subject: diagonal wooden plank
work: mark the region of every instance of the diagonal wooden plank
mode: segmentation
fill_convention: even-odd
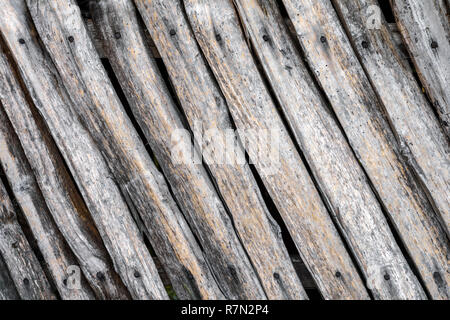
[[[433,213],[425,195],[411,169],[407,165],[403,157],[399,146],[382,110],[382,106],[355,54],[333,7],[330,2],[316,2],[308,0],[295,1],[285,0],[284,4],[297,32],[297,37],[316,78],[327,96],[343,128],[356,155],[369,177],[395,228],[405,233],[421,225],[424,216],[431,220]],[[406,290],[395,293],[401,299],[415,298],[421,296],[420,290]]]
[[[54,300],[56,297],[41,266],[25,236],[17,220],[15,209],[12,204],[3,182],[0,181],[0,253],[3,257],[13,281],[21,298],[25,300]]]
[[[119,181],[130,182],[130,177],[134,177],[137,165],[141,165],[144,172],[156,169],[125,112],[103,68],[87,32],[77,6],[73,1],[42,2],[28,1],[31,15],[42,39],[51,56],[76,107],[76,112],[82,119],[110,165],[119,176]],[[226,297],[232,298],[259,299],[265,298],[258,279],[238,238],[222,203],[202,166],[173,166],[171,159],[171,146],[167,141],[171,138],[161,131],[170,127],[171,114],[164,114],[158,119],[154,119],[153,127],[159,126],[155,121],[162,121],[158,130],[153,132],[150,142],[155,148],[155,153],[172,186],[175,197],[197,235],[203,248],[205,257]],[[155,117],[158,110],[153,110]],[[146,116],[152,115],[147,111]],[[177,126],[182,124],[173,123]]]
[[[419,77],[429,96],[439,116],[443,128],[448,138],[450,134],[450,35],[450,24],[448,18],[448,4],[443,0],[422,1],[418,0],[391,0],[392,7],[397,24],[402,35],[407,48],[411,55]],[[448,229],[450,221],[446,220]]]
[[[397,299],[396,291],[413,291],[420,287],[395,240],[376,197],[371,188],[364,173],[334,118],[329,112],[304,64],[291,39],[275,1],[234,0],[236,7],[253,44],[254,50],[259,57],[263,68],[301,148],[319,185],[320,190],[327,200],[332,213],[356,258],[374,296],[386,299]],[[391,277],[389,282],[383,278],[387,273]]]
[[[257,277],[240,243],[225,209],[202,165],[174,165],[171,158],[172,146],[169,142],[172,131],[183,127],[175,112],[167,109],[166,100],[164,104],[140,106],[140,114],[136,114],[160,165],[171,184],[175,197],[199,239],[206,258],[214,273],[218,283],[228,298],[239,299],[264,299],[265,295]],[[79,114],[87,115],[92,106],[96,106],[101,119],[109,124],[108,129],[111,133],[107,135],[106,130],[96,133],[99,145],[106,145],[105,149],[117,148],[117,145],[126,145],[129,149],[120,158],[128,158],[135,161],[145,156],[133,151],[143,149],[143,145],[136,134],[126,136],[123,131],[133,132],[130,120],[126,128],[126,120],[123,108],[111,85],[107,86],[107,77],[105,72],[98,71],[101,64],[85,30],[77,31],[84,26],[80,14],[69,13],[74,5],[69,0],[47,6],[40,3],[39,10],[30,10],[42,39],[54,39],[50,41],[44,41],[57,67],[72,98],[80,108]],[[77,41],[71,48],[72,55],[67,56],[65,46],[60,44],[61,34],[77,34]],[[47,22],[61,23],[61,30],[46,27]],[[150,94],[142,89],[139,96],[143,99]],[[95,128],[99,123],[91,122],[90,127]],[[85,90],[86,94],[80,94],[78,90]],[[99,117],[93,111],[91,117]],[[116,152],[109,157],[118,157]],[[64,21],[73,21],[66,25]],[[140,48],[131,48],[137,52]],[[134,94],[128,97],[134,100]],[[49,14],[53,10],[55,15]],[[156,95],[151,99],[157,99]]]
[[[65,168],[59,153],[43,123],[39,119],[34,109],[22,90],[19,83],[6,59],[5,55],[1,53],[0,58],[1,82],[0,96],[4,109],[17,133],[24,151],[43,196],[46,204],[58,228],[77,258],[79,262],[71,265],[79,265],[98,298],[126,298],[128,294],[119,279],[109,262],[109,258],[97,230],[92,227],[93,222],[82,199]],[[64,272],[56,277],[57,286],[66,287],[68,272],[67,267]],[[19,150],[15,148],[13,159],[20,159]],[[104,261],[100,266],[106,270],[99,269],[97,260]],[[3,157],[8,157],[7,149],[4,149]],[[19,183],[21,178],[14,178],[15,183]],[[75,294],[71,288],[68,294]],[[66,293],[61,293],[62,298],[66,297]],[[51,247],[58,246],[56,242]],[[13,144],[10,139],[9,144]]]
[[[104,43],[104,50],[121,82],[125,84],[126,91],[134,111],[149,139],[167,146],[166,138],[162,139],[157,136],[170,137],[174,135],[176,129],[182,127],[175,105],[154,62],[145,47],[145,39],[138,23],[137,15],[132,0],[113,1],[98,1],[92,11],[93,20],[99,30]],[[211,163],[209,167],[218,184],[219,189],[233,218],[234,225],[258,275],[268,299],[302,299],[306,296],[281,238],[279,228],[269,214],[247,163],[240,165],[217,164]],[[163,39],[162,34],[158,39],[159,50],[165,59],[170,55],[167,66],[176,87],[192,128],[197,124],[202,125],[204,131],[216,129],[221,130],[232,130],[224,100],[214,83],[203,61],[199,60],[197,65],[191,64],[194,52],[183,42],[176,43],[178,50],[174,50],[173,37]],[[222,152],[227,148],[222,140],[217,148]],[[170,164],[171,159],[158,161],[162,166]],[[183,40],[195,45],[195,40],[192,36]],[[179,150],[185,153],[191,153],[189,144],[187,149]],[[120,40],[113,35],[120,30]],[[192,78],[202,79],[202,73],[206,81],[196,81]],[[153,143],[152,150],[162,149]]]
[[[133,112],[149,143],[159,163],[173,188],[179,204],[188,215],[192,225],[196,226],[198,235],[207,257],[212,258],[209,253],[221,251],[218,245],[228,242],[232,252],[223,251],[220,265],[209,263],[216,273],[216,278],[228,298],[262,298],[266,297],[257,277],[247,259],[219,197],[216,193],[204,167],[201,163],[175,163],[173,157],[173,149],[188,155],[192,152],[190,144],[179,146],[173,143],[175,135],[183,126],[175,105],[154,62],[150,57],[145,43],[146,39],[139,27],[135,10],[132,1],[119,1],[113,2],[100,1],[93,8],[94,17],[104,40],[105,51],[124,89]],[[223,275],[229,273],[232,265],[236,265],[236,282],[223,281]],[[204,227],[194,215],[200,215],[201,219],[214,228]],[[244,264],[233,262],[235,253],[237,258]],[[118,31],[121,36],[117,37]]]
[[[112,259],[112,264],[106,255],[91,238],[83,244],[89,249],[90,256],[80,262],[89,263],[90,279],[98,279],[93,288],[100,298],[121,299],[123,296],[121,283],[114,277],[116,269],[134,299],[167,299],[167,294],[157,273],[156,268],[122,197],[100,152],[94,144],[89,134],[73,112],[74,105],[61,85],[61,80],[48,57],[39,44],[36,31],[32,26],[25,3],[21,1],[4,1],[0,11],[0,30],[17,64],[18,69],[36,107],[42,116],[71,171],[108,251]],[[73,217],[68,224],[75,223]],[[86,238],[78,238],[82,243]]]
[[[407,163],[412,167],[428,193],[432,202],[436,199],[439,204],[436,209],[448,210],[449,206],[450,158],[447,139],[412,74],[410,68],[403,63],[392,39],[386,23],[383,18],[380,28],[371,29],[367,28],[367,16],[370,6],[377,6],[377,0],[342,0],[344,1],[333,1],[345,25],[354,48],[377,94],[380,98],[397,139],[406,152]],[[402,238],[432,298],[437,299],[448,299],[450,295],[450,274],[445,270],[448,263],[449,248],[445,233],[439,225],[431,210],[427,210],[427,215],[417,216],[416,220],[406,229],[399,229]]]
[[[211,67],[227,100],[232,115],[237,127],[242,130],[247,128],[258,129],[277,129],[279,136],[279,166],[277,171],[271,172],[263,163],[254,160],[254,155],[250,155],[270,194],[283,218],[302,257],[313,276],[323,296],[328,299],[368,299],[368,294],[358,274],[308,173],[288,134],[266,89],[245,41],[232,5],[230,1],[202,1],[192,0],[184,2],[189,20],[197,40]],[[258,145],[258,140],[252,139],[248,145]]]
[[[52,218],[21,145],[17,136],[3,109],[0,105],[0,164],[7,177],[16,200],[26,219],[49,270],[55,285],[62,299],[75,300],[95,299],[95,297],[84,276],[78,288],[69,288],[64,283],[71,266],[79,264]],[[0,90],[0,100],[5,105],[11,103],[7,99],[12,97],[5,94],[8,82],[4,81],[5,73],[4,57],[0,53],[0,68],[2,72],[0,79],[2,86]],[[14,83],[12,79],[8,77],[9,83]],[[16,114],[19,108],[14,108]],[[21,100],[25,106],[25,101]],[[24,114],[19,115],[24,118]]]

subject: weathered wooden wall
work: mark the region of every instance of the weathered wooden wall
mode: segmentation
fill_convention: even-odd
[[[448,122],[450,53],[448,7],[443,1],[390,0],[395,23],[386,23],[376,0],[92,0],[3,0],[0,15],[0,299],[167,299],[176,297],[180,299],[309,299],[315,289],[324,299],[450,299],[449,203],[450,195]],[[224,156],[228,140],[194,136],[195,148],[182,142],[179,132],[206,135],[227,130],[227,138],[246,159],[242,164],[215,163],[211,157],[202,159],[202,150],[215,146],[217,157]],[[260,136],[242,136],[247,130],[278,130],[279,154],[275,167],[244,146],[260,144]],[[201,161],[175,163],[174,151]],[[81,272],[75,287],[72,282],[75,271]]]

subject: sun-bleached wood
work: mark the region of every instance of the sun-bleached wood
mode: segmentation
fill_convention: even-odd
[[[383,299],[395,299],[399,297],[398,292],[419,290],[420,286],[396,242],[380,206],[364,173],[339,127],[317,89],[291,39],[275,1],[235,0],[236,7],[252,42],[254,50],[259,59],[271,86],[289,123],[322,193],[327,200],[330,210],[348,243],[374,296]],[[385,274],[390,276],[389,280],[384,279]]]
[[[270,215],[265,205],[255,180],[247,163],[241,165],[237,164],[229,164],[225,163],[219,164],[212,163],[208,164],[210,171],[233,218],[234,225],[260,279],[268,299],[304,299],[306,296],[282,240],[279,227]],[[189,31],[187,21],[179,19],[182,14],[181,8],[174,3],[165,3],[166,8],[162,10],[155,9],[161,14],[152,16],[152,20],[147,22],[152,36],[165,63],[191,128],[202,126],[200,134],[204,135],[208,130],[232,130],[231,124],[225,102],[204,61],[195,57],[199,50],[193,51],[190,47],[196,47],[195,39]],[[163,23],[169,19],[178,20],[179,26],[178,37],[174,37],[167,33],[160,32]],[[225,141],[215,141],[215,147],[222,152],[226,151]],[[164,101],[170,100],[167,91],[160,95],[162,105],[168,105]],[[109,36],[111,51],[116,52],[118,45]],[[134,57],[140,64],[149,59],[147,55]],[[138,48],[143,45],[128,42],[127,47]],[[124,59],[116,54],[112,60],[118,63]],[[131,30],[140,28],[136,23],[126,23],[131,26]],[[164,3],[156,1],[150,5],[159,7]],[[135,78],[144,78],[136,75],[128,76],[130,82]],[[148,60],[147,65],[153,66],[153,62]],[[99,23],[102,27],[106,23]],[[236,140],[234,133],[232,139]],[[175,111],[176,106],[172,104]]]
[[[377,5],[377,0],[338,0],[333,2],[347,30],[349,37],[372,84],[383,105],[397,140],[406,152],[406,159],[425,188],[432,203],[436,198],[440,204],[434,208],[449,209],[450,158],[447,139],[419,86],[413,76],[410,68],[401,57],[384,20],[378,29],[368,29],[366,23],[365,14],[370,6]],[[427,215],[423,215],[418,219],[407,229],[399,229],[401,236],[432,298],[437,299],[450,299],[450,276],[445,270],[450,252],[445,233],[430,209]]]
[[[56,297],[40,264],[23,232],[21,227],[18,222],[16,213],[5,187],[0,180],[0,253],[2,256],[21,299],[28,300],[54,300]]]
[[[330,2],[316,2],[308,0],[294,1],[284,0],[284,4],[296,30],[298,39],[313,73],[329,100],[334,111],[346,134],[350,144],[372,183],[387,213],[395,228],[400,231],[400,235],[421,227],[424,215],[428,219],[433,219],[433,212],[425,194],[415,176],[413,171],[408,166],[402,154],[402,150],[395,137],[386,118],[381,104],[356,56],[334,9]],[[417,298],[423,294],[418,291],[393,292],[401,299]],[[438,266],[437,273],[443,267]]]
[[[90,263],[92,276],[97,278],[100,297],[111,298],[123,298],[120,281],[114,277],[113,264],[134,299],[168,299],[167,294],[158,275],[156,268],[125,203],[119,189],[114,181],[102,155],[95,145],[89,133],[73,112],[74,105],[61,85],[62,81],[45,51],[41,48],[37,38],[37,33],[32,26],[25,3],[12,0],[3,2],[0,12],[0,30],[16,62],[21,76],[37,109],[44,119],[78,186],[106,247],[112,258],[112,264],[102,251],[92,248],[94,241],[85,241],[92,255],[84,261]],[[80,241],[86,240],[80,237]]]
[[[199,239],[208,263],[214,272],[217,280],[225,295],[230,298],[261,299],[265,298],[257,277],[236,235],[230,220],[202,165],[184,165],[174,166],[171,160],[171,131],[182,127],[181,122],[176,120],[176,114],[165,109],[165,105],[154,104],[147,110],[148,106],[137,105],[130,100],[133,110],[138,118],[158,161],[171,184],[175,197]],[[112,149],[125,144],[128,150],[121,155],[121,160],[128,158],[135,161],[149,156],[144,153],[138,153],[144,146],[126,116],[122,106],[112,86],[108,84],[106,72],[101,69],[101,64],[84,27],[80,14],[75,11],[76,5],[69,1],[35,5],[31,12],[37,28],[59,71],[66,87],[72,98],[80,108],[78,112],[85,120],[100,146],[105,145],[104,149]],[[66,45],[59,40],[75,34],[70,56],[66,54]],[[48,22],[61,25],[61,29],[49,27]],[[104,123],[110,124],[107,130],[97,130]],[[90,117],[98,117],[102,122],[91,121]],[[142,88],[140,94],[145,95],[150,94]],[[117,157],[118,152],[113,152],[108,157]],[[97,107],[94,112],[90,112],[93,106]],[[86,94],[80,94],[80,90],[84,90]],[[128,130],[124,130],[128,121]],[[138,51],[140,48],[131,48]],[[133,98],[134,94],[127,97]]]
[[[82,280],[79,288],[69,288],[64,283],[70,266],[78,265],[77,261],[52,218],[18,138],[2,106],[0,106],[0,164],[11,186],[11,189],[20,208],[27,221],[50,273],[53,281],[61,298],[71,300],[88,300],[96,298],[83,276]],[[0,53],[0,69],[2,73],[0,75],[0,99],[5,105],[10,103],[4,100],[7,98],[4,91],[7,87],[6,81],[4,81],[4,68],[2,55]],[[17,108],[14,112],[18,112]],[[23,117],[23,113],[19,116]]]
[[[208,267],[224,268],[224,262],[228,259],[230,269],[235,268],[242,272],[243,279],[251,270],[251,266],[246,266],[245,255],[237,255],[230,259],[238,244],[230,237],[229,244],[215,237],[217,241],[214,254],[207,248],[207,262],[195,239],[171,195],[163,176],[156,168],[125,111],[109,80],[84,26],[79,9],[73,1],[58,2],[48,1],[28,1],[30,11],[39,33],[62,78],[62,82],[75,104],[74,111],[82,120],[109,166],[117,183],[143,218],[152,239],[152,245],[161,260],[167,259],[166,264],[172,274],[179,279],[192,297],[199,297],[201,290],[205,290],[203,295],[220,299],[222,295]],[[207,221],[203,222],[200,216],[195,216],[195,223],[212,232],[201,236],[208,237],[214,234],[213,228]],[[235,279],[225,272],[216,276],[227,282],[229,287],[236,286]],[[217,218],[215,227],[225,233],[220,227],[227,227]],[[184,214],[195,214],[195,208]],[[203,284],[199,287],[192,278]]]
[[[97,298],[112,299],[127,298],[127,293],[109,261],[109,257],[98,233],[82,199],[66,169],[57,149],[45,127],[31,103],[27,99],[3,54],[0,59],[1,81],[0,96],[4,109],[21,141],[22,146],[49,210],[59,230],[66,240],[79,262],[72,265],[79,265],[95,294]],[[68,274],[71,270],[66,269],[64,273],[55,278],[57,287],[66,285]],[[65,294],[60,294],[63,299]],[[52,245],[57,246],[57,242]]]
[[[224,1],[184,1],[189,20],[197,40],[216,77],[228,103],[233,119],[239,129],[278,129],[279,138],[279,171],[271,172],[257,160],[255,166],[278,209],[301,255],[317,284],[323,296],[328,299],[368,299],[368,294],[345,248],[320,196],[280,118],[253,60],[245,41],[231,3]],[[259,142],[253,139],[248,143],[255,145]]]
[[[448,138],[450,136],[450,42],[449,38],[450,30],[450,25],[448,17],[449,13],[449,5],[448,1],[442,0],[431,0],[427,1],[419,0],[391,0],[392,9],[400,32],[413,61],[420,79],[434,106],[439,116],[443,128]],[[447,228],[450,229],[450,221],[447,215]]]
[[[134,4],[129,0],[113,2],[101,1],[91,7],[96,26],[100,29],[105,46],[104,51],[108,57],[129,101],[132,110],[169,182],[182,209],[186,212],[199,238],[208,260],[216,259],[219,263],[210,263],[219,284],[228,298],[253,299],[262,299],[266,297],[257,277],[243,250],[223,205],[210,180],[205,169],[201,163],[175,163],[172,158],[173,149],[188,155],[192,152],[190,143],[177,148],[177,141],[172,137],[183,127],[179,114],[154,60],[150,57],[144,31],[139,27]],[[235,271],[235,279],[223,279],[226,274],[230,273],[232,267]],[[221,251],[221,259],[213,258],[213,253]],[[118,40],[114,35],[120,31],[121,36]],[[222,247],[226,243],[228,248]]]

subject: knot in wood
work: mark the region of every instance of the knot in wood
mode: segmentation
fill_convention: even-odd
[[[25,44],[25,40],[22,38],[20,38],[19,41],[20,44]]]
[[[68,39],[68,41],[72,43],[73,41],[74,43],[74,37],[73,36],[69,36]]]
[[[432,41],[431,44],[431,48],[435,49],[438,48],[438,43],[436,41]]]

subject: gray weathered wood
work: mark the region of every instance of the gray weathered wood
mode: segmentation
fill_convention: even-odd
[[[73,265],[78,265],[77,260],[69,248],[57,226],[53,220],[32,171],[18,138],[13,129],[3,108],[0,105],[0,164],[7,177],[16,200],[26,219],[36,241],[40,251],[47,265],[54,283],[62,299],[76,300],[95,299],[93,293],[83,276],[79,288],[69,288],[63,283],[67,276],[68,268]],[[4,100],[8,98],[5,92],[7,87],[3,72],[5,71],[2,54],[0,54],[0,70],[2,70],[0,77],[1,88],[0,91],[0,100],[5,105],[11,103]],[[17,114],[20,111],[15,108]],[[20,117],[25,117],[21,113]]]
[[[64,166],[63,161],[44,124],[37,115],[32,103],[28,101],[20,87],[19,83],[5,57],[2,52],[0,59],[0,82],[2,86],[0,92],[0,99],[3,103],[4,109],[17,133],[25,153],[49,210],[59,230],[66,240],[79,262],[72,265],[79,265],[98,298],[105,298],[118,299],[127,297],[126,290],[109,262],[109,258],[98,233],[83,201]],[[66,287],[68,274],[71,270],[66,269],[63,274],[59,274],[55,279],[57,287]],[[99,279],[98,274],[104,275]],[[60,294],[64,298],[67,294]]]
[[[285,0],[285,5],[295,27],[300,44],[316,78],[327,96],[341,124],[358,159],[364,168],[370,179],[395,228],[402,234],[416,234],[410,230],[419,229],[418,235],[422,233],[423,218],[432,219],[433,213],[424,193],[409,167],[402,158],[401,150],[389,125],[382,110],[382,106],[377,97],[357,58],[330,2],[316,2],[308,0],[295,1]],[[406,290],[393,293],[402,299],[417,298],[422,295],[421,290]],[[441,236],[439,247],[445,245]],[[427,225],[433,230],[433,223]],[[443,268],[438,266],[437,272]]]
[[[450,160],[447,139],[420,88],[414,78],[408,65],[403,62],[401,56],[395,46],[384,19],[379,29],[368,29],[366,23],[368,6],[377,5],[377,0],[337,0],[335,5],[348,31],[350,39],[356,52],[359,56],[363,66],[382,102],[395,135],[400,144],[406,152],[405,156],[408,163],[414,170],[430,196],[430,200],[437,199],[440,205],[435,207],[448,211],[449,206]],[[450,253],[445,234],[432,212],[428,210],[428,215],[420,216],[420,224],[418,218],[414,224],[414,231],[403,229],[399,229],[402,238],[431,296],[435,299],[450,299],[450,274],[445,270]]]
[[[0,30],[17,63],[18,69],[34,103],[42,116],[70,169],[109,253],[112,259],[112,264],[106,255],[95,243],[95,239],[78,238],[78,241],[85,245],[91,255],[87,258],[79,261],[85,263],[90,263],[90,279],[97,279],[95,291],[101,298],[124,298],[121,282],[115,276],[112,266],[113,264],[134,299],[166,299],[167,295],[151,257],[141,237],[116,184],[113,179],[100,151],[95,146],[90,135],[73,112],[74,105],[61,85],[61,80],[48,57],[38,43],[37,32],[33,29],[24,1],[4,1],[0,11]]]
[[[448,137],[450,136],[450,34],[450,24],[448,18],[448,2],[446,5],[444,0],[391,0],[392,7],[396,20],[397,24],[412,58],[420,79],[428,94],[439,116],[442,126]],[[447,215],[446,225],[450,229],[450,221]]]
[[[9,272],[1,254],[0,255],[0,300],[19,300],[20,298],[13,281],[10,276]]]
[[[408,265],[392,234],[378,201],[369,184],[364,172],[360,166],[338,125],[315,87],[313,80],[306,70],[285,26],[281,15],[274,0],[257,1],[251,0],[234,0],[236,6],[269,81],[290,125],[322,193],[327,200],[331,211],[358,262],[371,290],[376,298],[395,299],[400,297],[399,292],[410,292],[409,297],[422,297],[420,285]],[[382,277],[387,274],[391,277],[388,282]]]
[[[139,27],[134,5],[131,1],[99,1],[93,7],[93,17],[100,20],[95,22],[101,32],[105,45],[105,52],[109,59],[118,78],[124,89],[132,110],[174,192],[175,196],[200,240],[206,256],[220,286],[228,298],[259,299],[266,297],[257,277],[240,243],[226,211],[209,178],[205,169],[201,163],[174,163],[172,154],[177,142],[173,137],[183,126],[175,105],[167,89],[155,63],[149,56],[145,35]],[[192,152],[191,145],[184,145],[176,151],[188,154]],[[228,276],[232,267],[236,273],[235,278]],[[118,31],[122,35],[118,40],[115,35]],[[229,249],[221,247],[227,242]],[[221,258],[216,258],[219,251]]]
[[[183,128],[181,122],[176,115],[174,105],[170,108],[169,94],[163,95],[158,83],[149,91],[152,78],[152,70],[147,70],[145,64],[136,68],[146,71],[145,82],[138,78],[119,78],[135,88],[139,86],[139,98],[143,103],[136,99],[135,92],[131,92],[126,85],[124,87],[134,112],[163,171],[171,184],[177,202],[185,214],[201,244],[207,261],[214,273],[219,285],[227,297],[233,299],[264,299],[265,295],[251,264],[235,232],[230,219],[202,164],[183,164],[175,165],[171,158],[172,144],[168,143],[174,130]],[[51,56],[73,101],[77,106],[77,111],[86,123],[105,155],[111,150],[108,158],[120,158],[122,164],[125,158],[136,161],[151,157],[144,151],[144,146],[131,124],[105,72],[89,38],[80,13],[74,9],[78,7],[73,1],[37,3],[29,0],[31,14],[39,33]],[[76,37],[68,52],[63,35]],[[127,151],[116,150],[121,144],[127,147]],[[132,47],[136,55],[140,52],[140,47]],[[121,39],[127,40],[128,34],[121,34]],[[129,71],[132,65],[122,68]],[[123,63],[132,63],[124,58]],[[100,131],[99,126],[108,127]],[[163,97],[163,103],[158,102]],[[54,27],[58,24],[61,28]]]
[[[40,35],[61,77],[61,80],[74,103],[73,111],[80,117],[108,164],[117,183],[133,202],[134,206],[145,221],[150,234],[156,234],[152,243],[153,248],[158,251],[158,256],[162,259],[172,253],[171,259],[165,264],[177,280],[182,282],[179,287],[184,287],[187,295],[193,298],[199,297],[202,289],[204,297],[219,298],[223,296],[217,285],[190,230],[170,193],[162,175],[156,168],[125,111],[109,80],[98,56],[88,35],[78,8],[74,1],[28,1],[30,12]],[[222,271],[217,276],[231,288],[239,287],[231,273],[225,273],[225,265],[228,261],[230,269],[236,268],[237,278],[250,280],[252,267],[246,263],[244,253],[236,240],[225,233],[227,221],[206,212],[197,215],[196,211],[201,209],[202,201],[214,200],[211,194],[202,194],[197,190],[205,199],[200,197],[190,210],[184,213],[193,215],[197,228],[211,231],[201,235],[204,244],[207,244],[207,237],[214,237],[217,243],[206,248],[209,265]],[[219,239],[221,231],[227,240]],[[212,201],[217,208],[220,203]],[[257,282],[248,282],[256,286]],[[192,277],[198,279],[193,282]],[[109,221],[108,225],[115,224]],[[197,286],[196,281],[202,284]]]
[[[176,129],[182,127],[175,105],[154,62],[145,47],[145,39],[138,23],[134,6],[131,0],[114,1],[99,1],[92,11],[92,16],[95,23],[101,31],[105,46],[104,51],[110,60],[121,83],[128,84],[124,86],[137,118],[148,137],[152,148],[159,158],[163,169],[165,165],[172,166],[172,160],[165,155],[168,142],[166,137],[171,137]],[[218,184],[222,195],[233,217],[234,225],[253,264],[269,299],[298,299],[306,297],[280,236],[278,228],[265,207],[255,181],[247,164],[240,166],[218,165],[210,164],[209,167]],[[217,88],[208,86],[209,82],[194,81],[192,71],[198,69],[199,75],[203,73],[209,76],[204,64],[193,65],[189,46],[183,46],[183,42],[177,44],[180,50],[174,50],[169,45],[170,39],[159,39],[158,44],[165,59],[170,54],[173,58],[167,65],[170,75],[178,75],[174,80],[174,86],[181,93],[179,97],[185,107],[192,128],[196,120],[203,125],[205,131],[213,128],[232,129],[226,108],[219,108],[218,101],[224,106],[224,101]],[[181,166],[165,169],[169,175],[187,175],[179,172],[187,171]],[[122,36],[119,40],[113,36],[119,29]],[[184,148],[182,152],[192,154],[191,150]],[[222,144],[219,148],[223,151],[226,147]],[[192,38],[184,39],[191,42],[196,40]],[[278,273],[279,279],[274,278],[274,273]],[[194,182],[199,179],[194,178],[188,179]],[[220,118],[224,121],[215,125]],[[200,170],[201,176],[207,175]],[[182,51],[182,46],[188,50]],[[130,54],[132,48],[134,54]]]
[[[368,294],[336,230],[323,202],[289,136],[266,89],[247,46],[231,3],[227,1],[192,1],[184,1],[189,20],[195,35],[216,77],[228,103],[233,118],[238,129],[277,129],[279,136],[279,162],[271,164],[278,166],[276,171],[271,171],[262,162],[253,160],[253,162],[285,222],[298,249],[314,278],[323,296],[328,299],[368,299]],[[259,143],[253,136],[248,145],[255,145]],[[164,32],[168,32],[167,28],[161,28]],[[255,157],[250,153],[250,160]],[[179,31],[175,25],[171,27]]]
[[[56,297],[41,266],[29,244],[18,222],[15,210],[8,195],[3,182],[0,181],[0,253],[3,257],[13,281],[21,298],[27,300],[54,300]]]

